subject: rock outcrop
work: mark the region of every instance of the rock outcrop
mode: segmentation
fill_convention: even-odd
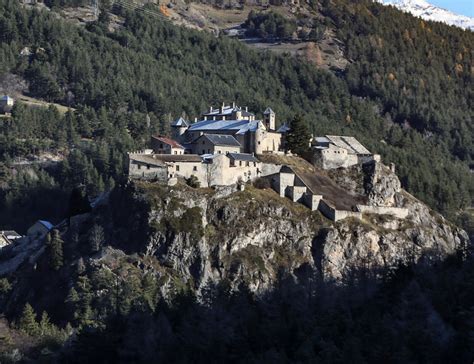
[[[312,212],[302,205],[281,197],[272,190],[247,186],[244,191],[233,189],[219,190],[195,189],[179,184],[172,187],[146,183],[137,183],[115,191],[89,214],[72,219],[69,227],[64,226],[61,230],[69,256],[78,261],[65,261],[65,270],[82,272],[85,268],[110,272],[130,271],[129,266],[138,274],[152,273],[160,284],[161,294],[166,297],[177,290],[186,287],[198,293],[209,284],[227,283],[232,290],[244,283],[252,291],[258,294],[272,288],[283,274],[303,279],[313,276],[336,281],[343,280],[360,268],[376,271],[393,267],[401,262],[440,259],[465,246],[469,240],[466,234],[403,190],[381,196],[388,196],[400,207],[410,210],[408,219],[399,219],[386,215],[363,214],[363,219],[350,218],[334,223],[316,211]],[[44,271],[46,262],[40,260],[45,251],[43,242],[36,241],[17,245],[0,255],[0,268],[4,275],[15,274],[25,266],[27,272],[37,268]],[[81,257],[79,251],[87,251],[86,244],[88,231],[98,220],[104,228],[108,243],[98,252]],[[69,241],[78,234],[83,243]],[[63,277],[71,273],[61,272]]]
[[[396,206],[395,195],[401,191],[401,184],[396,174],[390,169],[381,163],[373,161],[362,166],[365,174],[364,184],[365,192],[368,197],[369,205],[376,206]]]
[[[250,187],[243,191],[226,194],[216,194],[210,191],[195,190],[182,186],[150,189],[144,184],[135,188],[133,194],[138,201],[150,201],[146,214],[147,224],[150,228],[139,243],[134,245],[135,252],[155,257],[160,264],[168,268],[169,278],[174,277],[198,291],[209,282],[217,284],[225,279],[234,288],[243,283],[247,284],[253,292],[263,292],[275,283],[281,271],[297,277],[309,268],[311,272],[332,280],[342,279],[353,270],[362,267],[385,269],[410,260],[441,258],[452,253],[467,242],[467,235],[404,191],[387,194],[389,187],[380,190],[382,195],[396,201],[398,206],[410,208],[409,219],[402,220],[387,216],[365,216],[363,220],[351,219],[333,223],[325,218],[318,212],[312,212],[300,205],[280,197],[271,190],[260,190]]]

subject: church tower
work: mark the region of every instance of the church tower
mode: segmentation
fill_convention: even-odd
[[[276,115],[274,111],[270,108],[269,107],[263,112],[264,117],[263,119],[265,127],[270,131],[274,131],[276,127]]]

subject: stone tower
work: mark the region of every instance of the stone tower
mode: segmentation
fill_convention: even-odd
[[[274,131],[276,127],[276,115],[274,111],[270,108],[268,107],[264,112],[263,114],[264,116],[263,120],[266,128],[270,131]]]
[[[172,138],[175,139],[180,139],[181,137],[189,127],[188,123],[185,121],[183,117],[180,117],[171,124],[172,132]]]
[[[265,131],[265,126],[260,122],[258,122],[257,128],[255,132],[255,138],[254,143],[255,147],[254,150],[255,154],[262,154],[264,149],[264,142],[266,130]]]

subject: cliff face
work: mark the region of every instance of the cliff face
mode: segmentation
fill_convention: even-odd
[[[224,280],[234,288],[244,281],[254,292],[262,292],[276,282],[280,272],[286,272],[298,277],[309,272],[322,275],[326,279],[342,279],[353,270],[361,267],[384,268],[393,266],[402,261],[442,257],[453,252],[467,242],[466,234],[429,209],[410,195],[403,191],[393,194],[398,206],[410,208],[409,219],[401,220],[387,216],[365,216],[363,220],[349,219],[334,223],[300,205],[280,197],[271,190],[260,190],[250,186],[244,191],[235,191],[231,188],[215,191],[194,190],[186,186],[162,187],[140,184],[128,191],[128,197],[120,197],[131,203],[140,201],[141,207],[139,230],[132,232],[132,236],[141,237],[132,244],[128,244],[130,237],[116,237],[117,246],[129,251],[155,257],[161,265],[167,268],[168,275],[165,280],[169,283],[176,279],[198,290],[209,282],[218,283]]]

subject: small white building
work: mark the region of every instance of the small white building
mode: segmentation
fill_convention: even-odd
[[[22,236],[15,231],[11,230],[8,230],[4,231],[0,231],[0,248],[7,246],[11,244],[17,239],[21,238]]]
[[[3,95],[5,96],[0,97],[0,112],[5,113],[9,113],[14,105],[15,101],[13,98],[7,95]]]

